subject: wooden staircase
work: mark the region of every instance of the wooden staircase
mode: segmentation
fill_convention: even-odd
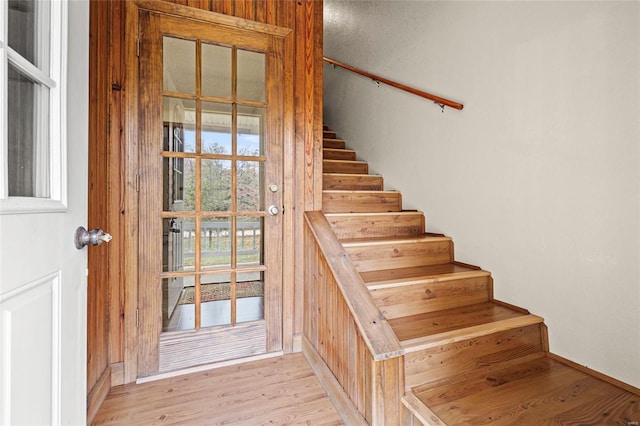
[[[424,215],[416,211],[403,211],[401,193],[394,191],[384,191],[382,176],[369,175],[367,163],[356,159],[355,151],[346,149],[345,142],[325,126],[323,169],[323,211],[330,225],[385,318],[393,329],[404,351],[404,394],[401,399],[403,418],[397,424],[457,425],[462,424],[637,424],[640,420],[640,397],[637,389],[575,364],[549,352],[546,326],[542,318],[523,309],[494,299],[492,274],[478,267],[455,261],[453,240],[443,235],[426,233]]]

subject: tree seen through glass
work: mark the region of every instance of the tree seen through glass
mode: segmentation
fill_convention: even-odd
[[[231,211],[232,183],[232,159],[208,159],[202,158],[201,163],[201,212],[222,212]],[[225,265],[229,264],[231,251],[230,224],[230,217],[202,217],[200,242],[202,249],[201,266],[205,268]],[[240,160],[236,162],[236,212],[255,212],[263,209],[261,203],[261,187],[260,180],[263,162]],[[258,217],[242,216],[237,218],[236,250],[238,263],[259,263],[261,258],[261,236],[262,219]],[[195,161],[184,162],[184,211],[195,211]],[[230,150],[231,140],[229,133],[206,132],[207,143],[202,145],[204,154],[228,154]],[[185,230],[183,234],[184,260],[183,266],[188,268],[194,266],[193,250],[195,249],[193,219],[185,217]],[[259,157],[259,135],[237,135],[238,155],[246,157]]]

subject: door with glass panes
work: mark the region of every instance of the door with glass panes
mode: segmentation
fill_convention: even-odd
[[[282,35],[217,25],[140,10],[139,105],[139,277],[138,287],[140,316],[138,370],[140,376],[202,364],[282,350],[282,161],[284,75]]]

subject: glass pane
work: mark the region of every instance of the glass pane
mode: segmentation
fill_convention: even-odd
[[[219,160],[201,159],[201,211],[229,211],[231,208],[231,160]]]
[[[262,264],[263,242],[263,217],[237,217],[236,240],[237,267]]]
[[[49,75],[49,44],[50,36],[49,32],[50,22],[50,9],[49,2],[45,1],[25,0],[9,0],[8,5],[7,34],[9,46],[15,50],[16,52]]]
[[[228,268],[231,266],[231,222],[230,217],[203,217],[201,220],[201,233],[200,237],[201,249],[201,269]]]
[[[176,217],[162,219],[163,225],[163,234],[162,238],[163,254],[163,272],[190,271],[194,271],[194,257],[196,240],[194,218],[185,218]]]
[[[265,108],[238,106],[237,111],[237,142],[239,155],[251,156],[264,155],[264,136]]]
[[[34,83],[10,64],[8,64],[8,98],[7,102],[8,158],[7,166],[8,174],[8,186],[9,196],[35,197],[46,198],[50,196],[49,175],[50,177],[49,130],[49,89],[39,84]]]
[[[241,50],[237,50],[237,97],[240,99],[265,102],[265,54]]]
[[[238,161],[236,170],[237,174],[237,211],[255,211],[264,210],[263,195],[263,180],[264,163],[253,161]]]
[[[232,288],[231,279],[231,274],[213,274],[209,275],[202,275],[201,280],[201,327],[207,327],[231,324],[231,294]]]
[[[195,211],[195,192],[194,188],[195,180],[195,158],[171,158],[167,157],[163,159],[163,211]]]
[[[163,39],[163,90],[168,91],[174,91],[188,93],[195,93],[195,49],[196,45],[195,41],[164,36]]]
[[[167,278],[162,279],[163,295],[162,315],[163,319],[163,332],[174,331],[193,330],[195,327],[195,307],[194,302],[195,276]]]
[[[195,245],[193,239],[193,218],[186,218],[175,217],[173,218],[163,218],[163,272],[172,272],[185,270],[185,266],[187,270],[193,270],[193,251]],[[185,265],[185,246],[187,248],[190,265]]]
[[[163,158],[163,211],[184,211],[184,158]]]
[[[201,139],[202,153],[231,154],[232,150],[232,105],[226,104],[203,102],[202,105],[201,122],[202,134]]]
[[[236,295],[236,323],[259,320],[264,318],[264,272],[257,272],[245,272],[237,274]]]
[[[163,151],[186,152],[194,153],[196,146],[196,123],[195,116],[196,102],[193,100],[188,100],[168,97],[164,97],[163,100]]]
[[[232,92],[231,73],[231,49],[232,48],[202,43],[202,94],[206,96],[227,97],[231,97]]]

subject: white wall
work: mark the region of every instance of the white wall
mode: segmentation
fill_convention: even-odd
[[[640,2],[573,2],[342,1],[325,0],[324,55],[385,77],[465,103],[464,111],[445,110],[429,102],[385,86],[378,87],[365,77],[324,66],[324,119],[370,166],[371,172],[383,174],[387,188],[402,190],[405,207],[425,211],[428,229],[454,237],[457,260],[482,266],[494,274],[496,298],[518,305],[544,317],[549,328],[551,351],[640,388]]]

